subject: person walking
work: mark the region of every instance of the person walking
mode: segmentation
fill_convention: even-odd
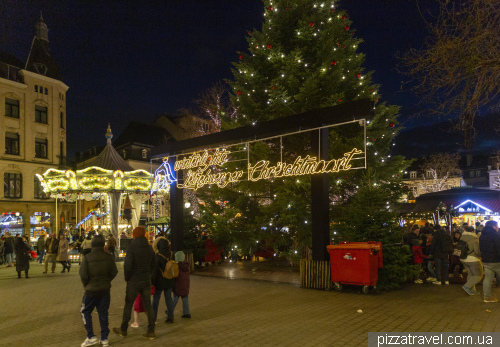
[[[190,278],[189,274],[190,264],[187,262],[185,262],[185,254],[181,251],[175,253],[175,260],[178,264],[179,270],[179,275],[175,280],[173,302],[173,311],[174,311],[179,299],[182,298],[183,314],[180,318],[191,318],[188,298],[190,286]]]
[[[108,338],[109,333],[108,320],[108,312],[110,304],[110,294],[111,282],[116,276],[118,272],[116,265],[112,256],[108,253],[104,251],[105,241],[103,235],[96,235],[92,241],[92,248],[91,252],[83,257],[79,273],[85,292],[82,300],[81,311],[83,323],[87,332],[87,338],[81,345],[81,347],[91,346],[99,343],[104,347],[109,345]],[[92,317],[92,313],[95,308],[97,309],[101,330],[101,337],[100,342],[93,332]]]
[[[45,244],[46,253],[44,265],[44,270],[43,274],[46,274],[48,269],[48,264],[51,259],[52,262],[52,273],[55,273],[57,255],[58,253],[59,244],[59,240],[57,239],[55,234],[50,234]]]
[[[115,257],[115,249],[117,244],[117,240],[114,236],[113,233],[110,233],[107,242],[107,247],[109,252]]]
[[[78,250],[79,254],[79,258],[78,262],[80,266],[83,259],[83,243],[85,240],[85,239],[83,235],[84,234],[80,234],[76,242],[76,244],[75,248]]]
[[[155,257],[155,263],[152,275],[152,282],[155,287],[155,292],[153,296],[153,308],[155,319],[157,318],[158,308],[162,293],[164,294],[165,301],[167,309],[167,316],[166,323],[173,323],[174,317],[174,307],[172,297],[173,290],[175,283],[175,278],[169,279],[163,277],[163,272],[166,266],[167,262],[173,258],[171,253],[169,250],[170,245],[167,239],[160,237],[155,241],[153,248],[157,253]]]
[[[440,285],[442,284],[441,279],[441,272],[443,269],[444,278],[444,282],[447,286],[449,283],[449,256],[453,250],[453,242],[451,236],[439,225],[435,225],[435,232],[433,236],[432,242],[429,249],[429,253],[433,258],[435,262],[435,267],[436,281],[432,282],[433,284]]]
[[[5,252],[4,241],[4,236],[0,237],[0,265],[2,265],[5,261],[5,255],[4,250]]]
[[[18,274],[18,279],[22,278],[21,277],[21,272],[24,271],[25,273],[25,278],[28,279],[29,264],[30,258],[29,253],[30,249],[26,243],[26,237],[20,237],[16,239],[15,249],[16,257],[16,270]]]
[[[43,235],[40,235],[38,240],[37,243],[38,261],[41,266],[43,259],[43,258],[45,254],[45,235],[41,234]]]
[[[145,236],[147,231],[142,227],[136,227],[133,231],[133,239],[127,250],[124,263],[124,270],[125,280],[127,283],[122,322],[120,328],[113,328],[113,332],[123,337],[127,335],[128,324],[131,318],[131,313],[134,302],[138,294],[141,294],[145,310],[148,317],[148,331],[141,336],[150,339],[155,339],[155,318],[153,309],[151,303],[151,277],[155,264],[154,252]]]
[[[60,273],[65,273],[67,268],[69,274],[71,266],[71,265],[69,261],[69,243],[64,234],[62,233],[58,236],[60,237],[59,241],[58,258],[59,261],[63,267],[63,269]]]
[[[461,260],[462,263],[468,275],[467,278],[467,282],[462,287],[467,294],[472,295],[477,295],[479,294],[476,289],[475,286],[481,279],[484,273],[483,269],[483,265],[481,261],[481,256],[479,242],[479,238],[476,234],[474,228],[470,227],[461,235],[461,241],[466,242],[468,247],[468,251],[467,258]]]
[[[12,267],[13,260],[14,246],[14,238],[9,234],[11,233],[6,233],[6,237],[4,243],[6,262],[8,263],[7,267]]]
[[[492,281],[495,275],[500,276],[500,234],[498,234],[498,222],[491,220],[486,222],[485,226],[481,232],[481,235],[479,239],[479,245],[484,267],[485,278],[483,282],[483,296],[484,302],[490,303],[491,302],[497,302],[498,300],[491,296],[491,289]]]

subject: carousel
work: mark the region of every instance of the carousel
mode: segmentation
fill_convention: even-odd
[[[129,232],[139,224],[142,203],[150,201],[155,205],[169,193],[169,185],[158,185],[161,180],[159,176],[157,182],[153,180],[153,175],[145,170],[134,170],[117,152],[110,142],[113,136],[109,124],[106,134],[107,144],[104,150],[96,157],[86,162],[83,168],[75,171],[67,170],[49,169],[42,175],[37,174],[45,193],[56,199],[56,216],[57,214],[57,201],[75,202],[76,212],[77,228],[109,230],[117,238],[122,231]]]

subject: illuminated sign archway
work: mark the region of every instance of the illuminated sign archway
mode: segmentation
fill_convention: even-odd
[[[326,173],[336,173],[349,170],[366,168],[366,124],[364,120],[342,123],[351,124],[356,123],[363,127],[363,139],[360,138],[358,147],[365,148],[361,150],[353,146],[347,150],[339,152],[337,156],[326,160],[321,160],[321,153],[305,155],[290,154],[290,152],[284,149],[283,140],[288,137],[307,132],[311,132],[338,126],[339,125],[328,126],[300,131],[292,133],[210,149],[189,153],[176,155],[173,170],[168,157],[164,158],[161,166],[155,171],[154,180],[151,193],[165,188],[176,181],[178,188],[196,190],[205,186],[216,185],[221,188],[242,181],[250,181],[254,182],[264,179],[271,179],[305,175],[312,175]],[[256,159],[251,154],[251,147],[258,143],[265,143],[279,159],[273,163],[269,160],[260,158]],[[176,177],[182,177],[173,173],[182,170],[184,173],[183,178],[177,180]],[[293,143],[293,139],[288,138],[288,142]]]

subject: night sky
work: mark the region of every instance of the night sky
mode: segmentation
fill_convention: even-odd
[[[105,1],[40,1],[4,0],[0,3],[0,50],[13,54],[25,62],[35,31],[34,27],[42,9],[44,19],[49,29],[49,46],[61,69],[64,83],[70,87],[67,94],[68,154],[105,144],[104,134],[109,121],[116,137],[132,119],[148,123],[164,112],[171,114],[180,108],[186,107],[203,91],[219,80],[230,77],[231,62],[238,59],[237,51],[245,51],[247,47],[245,37],[247,30],[260,29],[263,19],[263,6],[261,0],[199,0],[131,2]],[[376,71],[373,82],[381,84],[382,100],[402,107],[400,120],[411,130],[436,121],[432,119],[408,119],[418,108],[418,98],[410,93],[401,91],[401,82],[404,78],[396,70],[396,52],[405,50],[410,46],[419,47],[427,33],[423,21],[412,0],[342,0],[338,6],[345,8],[353,21],[352,27],[365,42],[358,49],[366,55],[365,68]],[[433,0],[420,0],[420,6],[424,11],[432,6]],[[424,132],[422,141],[430,141],[435,137]],[[406,156],[422,155],[417,150]],[[492,144],[498,148],[498,137]]]

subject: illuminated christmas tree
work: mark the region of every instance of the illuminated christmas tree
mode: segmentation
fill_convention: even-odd
[[[264,1],[264,22],[261,30],[247,31],[248,52],[239,52],[237,62],[233,63],[233,79],[226,81],[231,89],[231,100],[236,112],[222,119],[222,128],[227,129],[256,123],[361,99],[371,99],[375,104],[374,117],[367,126],[367,163],[371,173],[369,177],[360,170],[330,174],[331,222],[336,223],[342,222],[335,211],[336,206],[347,206],[359,188],[369,186],[382,192],[376,208],[385,208],[399,199],[401,194],[400,177],[402,170],[409,165],[403,158],[390,155],[398,131],[396,127],[399,107],[379,103],[379,86],[372,82],[373,72],[367,72],[363,67],[365,56],[357,50],[363,40],[357,37],[347,13],[336,6],[334,1],[319,2],[310,0]],[[292,178],[263,180],[256,182],[242,182],[232,187],[200,192],[204,201],[219,199],[227,200],[232,213],[217,205],[217,212],[207,207],[206,222],[217,234],[217,225],[223,222],[226,232],[240,230],[251,231],[253,242],[264,239],[278,251],[282,250],[288,253],[303,252],[302,247],[311,244],[310,213],[310,176],[302,176]],[[351,148],[354,140],[364,140],[363,132],[354,132],[346,128],[330,131],[330,152]],[[263,144],[255,146],[253,155],[278,161],[277,152],[273,146]],[[286,144],[289,157],[302,153],[310,146],[309,137],[304,140]],[[391,243],[397,241],[398,234],[396,230],[383,240]],[[396,228],[397,224],[395,219],[386,221],[386,229]],[[214,212],[218,216],[226,216],[223,221],[214,221]],[[355,228],[359,238],[363,239],[363,231]],[[364,213],[358,217],[368,219]]]

